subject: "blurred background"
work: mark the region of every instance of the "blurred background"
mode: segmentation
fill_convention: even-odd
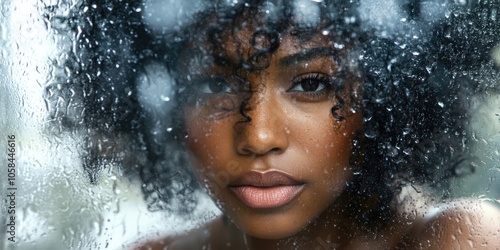
[[[16,135],[16,153],[16,244],[7,240],[7,227],[0,226],[0,249],[122,249],[129,244],[149,238],[155,238],[194,227],[216,216],[220,213],[203,193],[194,194],[200,201],[191,216],[182,216],[163,211],[150,211],[143,197],[140,181],[124,177],[121,167],[109,164],[92,184],[82,166],[82,156],[86,150],[82,133],[63,129],[50,121],[50,112],[59,112],[51,109],[47,102],[65,103],[59,108],[70,109],[74,108],[69,100],[47,98],[48,87],[57,89],[61,76],[72,71],[61,66],[69,56],[76,51],[79,29],[65,29],[66,18],[74,11],[98,11],[105,6],[98,3],[94,5],[82,0],[23,0],[15,1],[1,0],[0,8],[0,152],[7,152],[7,135]],[[473,101],[473,121],[470,125],[475,137],[473,151],[476,156],[473,162],[473,171],[458,179],[452,181],[451,197],[470,196],[500,200],[500,95],[496,91],[486,96]],[[410,27],[426,27],[438,22],[446,22],[455,9],[467,11],[473,8],[475,3],[468,0],[435,0],[423,1],[401,0],[375,1],[363,0],[359,4],[360,16],[366,24],[379,31],[381,36],[389,36],[403,32],[412,18],[404,8],[418,8],[421,14],[420,23]],[[144,0],[135,11],[142,16],[142,20],[153,29],[159,30],[173,28],[203,6],[196,1],[154,0]],[[500,15],[497,1],[480,1],[484,6],[490,4],[488,15],[478,15],[477,22],[463,29],[463,33],[449,39],[461,39],[484,28],[484,23],[499,22]],[[145,105],[150,107],[161,106],[167,100],[153,96],[159,89],[141,89],[139,99]],[[7,201],[6,156],[0,157],[0,179],[2,200]],[[488,56],[500,66],[500,43],[490,47]],[[6,201],[0,209],[2,226],[8,224]],[[297,5],[307,9],[308,0],[297,0]],[[499,86],[500,79],[486,79],[494,86]],[[89,8],[80,8],[84,2]]]

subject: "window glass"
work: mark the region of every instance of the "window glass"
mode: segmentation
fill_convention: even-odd
[[[222,216],[232,222],[223,222],[258,238],[282,239],[302,231],[284,222],[269,231],[254,228],[250,220],[272,224],[281,215],[286,222],[296,218],[305,228],[332,204],[345,202],[355,232],[383,232],[397,213],[420,215],[417,207],[429,209],[460,201],[486,200],[498,207],[500,190],[500,3],[493,0],[435,0],[343,1],[331,0],[256,1],[146,0],[141,1],[59,0],[22,0],[0,2],[0,81],[1,181],[1,249],[131,249],[142,244],[159,245],[174,241],[170,236],[201,227]],[[322,249],[345,246],[329,236],[306,238],[312,244],[296,243]],[[239,244],[227,239],[228,248]],[[397,238],[392,231],[383,237]],[[215,225],[207,234],[216,235]],[[271,217],[257,217],[268,212]]]

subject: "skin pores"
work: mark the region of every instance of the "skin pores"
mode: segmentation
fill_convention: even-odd
[[[238,228],[248,235],[259,239],[282,239],[310,229],[318,217],[323,216],[337,202],[354,172],[349,164],[352,148],[351,144],[356,132],[362,127],[362,114],[349,111],[349,101],[343,111],[346,120],[340,121],[333,117],[331,108],[339,102],[336,93],[347,99],[355,92],[359,92],[360,84],[354,77],[344,76],[345,87],[339,90],[332,87],[340,77],[339,67],[335,61],[341,59],[330,53],[318,53],[318,51],[329,51],[332,46],[328,43],[329,39],[320,35],[304,43],[289,35],[285,35],[278,50],[270,58],[270,65],[263,70],[245,73],[245,80],[252,90],[245,113],[252,119],[248,122],[238,109],[243,95],[237,89],[242,84],[235,80],[233,67],[216,64],[199,68],[189,65],[198,95],[196,103],[184,107],[185,127],[188,135],[186,142],[194,172],[216,203]],[[227,39],[223,47],[229,61],[238,58],[238,50],[234,39]],[[236,35],[238,39],[246,42],[253,31],[245,28]],[[243,43],[240,51],[244,55],[248,54],[248,44]]]

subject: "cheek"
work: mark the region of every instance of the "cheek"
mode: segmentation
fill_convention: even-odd
[[[219,189],[224,187],[229,184],[230,178],[241,171],[236,162],[229,160],[228,155],[232,150],[232,145],[231,140],[232,132],[228,127],[229,121],[222,121],[203,119],[196,119],[192,116],[186,116],[186,131],[188,136],[186,140],[186,144],[189,154],[189,160],[194,172],[197,176],[199,180],[211,194],[217,194]]]
[[[219,144],[215,143],[220,135],[218,135],[208,128],[199,126],[201,127],[192,127],[187,129],[187,135],[188,137],[186,141],[187,148],[190,156],[189,158],[195,170],[202,172],[213,169],[216,161],[222,150]]]
[[[345,135],[337,135],[334,140],[325,140],[324,142],[326,146],[323,156],[318,155],[316,159],[321,159],[321,164],[323,167],[322,171],[323,179],[323,183],[328,186],[324,188],[331,189],[336,192],[344,188],[346,183],[350,181],[352,177],[352,169],[349,163],[350,162],[351,146],[351,136]]]
[[[187,134],[186,143],[187,149],[190,155],[191,164],[196,170],[201,171],[205,168],[209,168],[213,165],[213,161],[214,157],[218,155],[216,152],[220,150],[214,142],[216,138],[220,136],[216,133],[214,133],[212,124],[204,119],[200,118],[195,112],[190,111],[184,120],[186,120],[185,127]]]
[[[220,149],[212,143],[215,137],[211,134],[205,134],[206,130],[201,128],[194,129],[188,129],[187,150],[188,148],[190,166],[191,166],[194,173],[207,192],[212,195],[219,192],[218,186],[222,185],[229,180],[216,168],[217,164],[217,157],[219,154]]]
[[[334,163],[333,167],[337,168],[341,167],[343,168],[348,167],[352,149],[352,140],[353,136],[351,133],[347,134],[345,133],[333,132],[334,135],[332,139],[326,141],[324,145],[328,145],[326,149],[326,153],[327,161]]]
[[[316,143],[317,149],[311,159],[316,159],[317,164],[322,168],[317,170],[318,174],[323,175],[321,183],[325,188],[336,189],[343,187],[350,181],[353,175],[353,167],[350,165],[352,153],[352,141],[358,129],[360,129],[361,119],[356,115],[348,118],[348,120],[338,123],[334,120],[331,126],[324,126],[325,130],[317,132],[315,138],[320,138]]]

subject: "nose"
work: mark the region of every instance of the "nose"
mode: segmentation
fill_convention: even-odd
[[[273,100],[262,100],[256,104],[251,105],[251,110],[246,113],[252,119],[248,122],[243,122],[236,125],[236,135],[235,146],[239,154],[244,155],[260,156],[272,153],[280,154],[288,148],[289,144],[289,140],[286,126],[284,122],[285,120],[285,113],[281,107]]]

